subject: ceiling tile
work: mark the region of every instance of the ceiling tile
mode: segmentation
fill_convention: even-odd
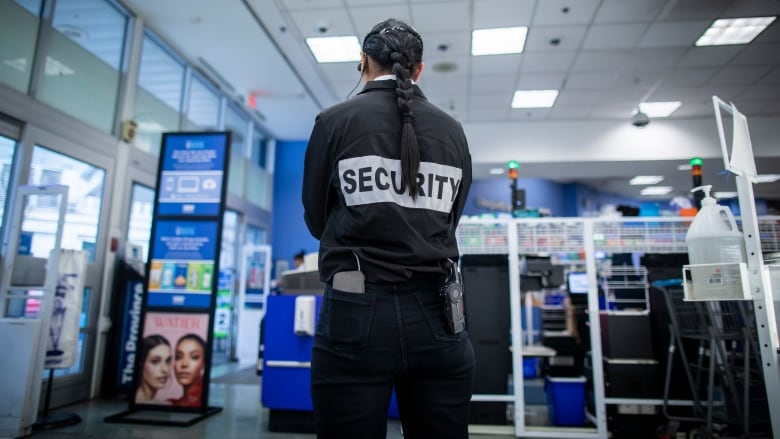
[[[595,50],[627,49],[636,47],[647,28],[647,24],[608,24],[606,25],[595,25],[591,26],[588,32],[583,45],[583,49]]]
[[[515,26],[526,26],[530,24],[532,16],[535,0],[480,0],[474,2],[474,17],[473,28],[478,29]]]
[[[600,0],[579,0],[575,2],[568,0],[540,0],[538,2],[534,17],[533,25],[562,25],[585,24],[590,23],[593,17]]]
[[[671,85],[664,82],[654,89],[651,94],[647,97],[646,101],[682,101],[685,105],[689,102],[707,102],[707,100],[702,98],[698,93],[692,93],[695,89],[678,85]]]
[[[760,80],[759,82],[763,84],[780,84],[780,67],[775,67],[772,71]]]
[[[436,32],[461,31],[464,29],[471,29],[471,25],[470,2],[462,1],[450,1],[443,3],[412,3],[412,14],[414,25],[421,34]]]
[[[407,4],[406,0],[344,0],[349,7],[359,6],[376,5],[382,5],[384,6],[392,4]],[[297,0],[295,1],[304,2],[311,3],[311,0]],[[385,18],[390,18],[389,16]]]
[[[345,62],[343,63],[327,63],[317,64],[320,70],[330,81],[345,82],[354,78],[354,82],[360,80],[360,73],[356,69],[357,62]]]
[[[732,60],[738,53],[744,49],[744,46],[712,46],[710,47],[696,47],[690,48],[680,60],[678,64],[679,67],[695,67],[718,66],[723,66]]]
[[[591,114],[591,118],[610,118],[608,119],[617,118],[624,118],[628,121],[637,107],[637,102],[632,100],[627,100],[621,101],[612,99],[610,100],[596,103]]]
[[[548,89],[561,90],[565,76],[563,72],[557,73],[548,72],[543,74],[531,74],[523,73],[517,82],[517,89],[531,90]]]
[[[672,115],[673,118],[688,117],[701,117],[714,116],[714,109],[711,100],[703,100],[693,101],[685,100],[681,106]]]
[[[353,96],[362,90],[362,84],[358,80],[352,81],[338,81],[332,80],[330,83],[333,89],[335,96],[334,96],[337,101],[346,100],[348,96]]]
[[[675,66],[687,50],[684,48],[643,48],[631,51],[625,59],[622,65],[623,69],[660,69]]]
[[[628,51],[616,51],[580,51],[577,56],[572,66],[572,71],[614,71],[620,67]]]
[[[471,75],[477,76],[486,75],[495,75],[516,74],[520,66],[520,55],[516,54],[509,54],[505,55],[496,55],[472,57],[471,64]]]
[[[717,96],[722,100],[726,102],[732,101],[737,102],[740,95],[747,87],[740,85],[718,85],[708,84],[703,86],[689,89],[689,92],[692,98],[696,98],[709,101],[711,106],[711,96]]]
[[[450,93],[467,93],[469,83],[467,76],[451,77],[443,77],[431,78],[430,76],[426,76],[425,71],[421,77],[420,86],[423,91],[426,95],[432,94],[436,95]]]
[[[286,9],[291,11],[296,10],[311,10],[313,6],[311,0],[281,0],[282,6]],[[333,8],[340,8],[344,6],[342,0],[318,0],[316,4],[316,9]]]
[[[551,110],[548,116],[549,119],[581,119],[588,118],[593,108],[593,104],[588,103],[576,104],[570,104],[566,103],[559,97],[555,105]]]
[[[661,10],[666,2],[666,0],[604,0],[595,17],[594,23],[626,23],[649,22],[653,21]]]
[[[472,93],[470,97],[471,109],[482,108],[488,109],[493,108],[505,108],[510,106],[512,99],[512,93],[480,93],[478,94]]]
[[[473,108],[468,111],[468,120],[472,122],[501,122],[506,121],[510,110],[509,104],[504,108],[495,108],[491,109],[485,108],[481,108],[477,109]],[[477,140],[472,138],[471,144],[472,148],[477,144]]]
[[[762,115],[766,114],[769,110],[769,106],[773,101],[768,99],[764,100],[759,99],[757,100],[751,100],[741,99],[737,102],[735,104],[740,112],[749,117],[755,115]]]
[[[575,57],[576,52],[570,51],[568,52],[539,52],[523,54],[522,73],[547,72],[563,72],[568,71]]]
[[[470,57],[471,49],[471,37],[469,33],[463,32],[445,32],[443,33],[429,33],[422,35],[424,43],[424,49],[423,58],[425,62],[435,59],[445,59],[455,57]]]
[[[556,106],[565,106],[572,105],[576,106],[587,105],[593,105],[604,98],[604,93],[600,91],[574,91],[565,89],[560,92],[556,102]]]
[[[775,21],[766,29],[760,34],[756,38],[753,42],[755,43],[759,43],[780,42],[780,19],[775,19]]]
[[[716,85],[726,84],[729,85],[749,85],[755,82],[766,74],[772,69],[768,66],[727,66],[722,69],[711,79],[710,83]]]
[[[468,76],[471,68],[472,56],[449,56],[447,57],[438,57],[428,61],[424,56],[424,67],[422,75],[423,80],[430,80],[438,78],[461,77]],[[454,70],[451,69],[454,65]]]
[[[468,113],[468,107],[469,97],[465,95],[454,95],[450,92],[445,94],[427,94],[428,100],[442,110],[454,116],[457,115],[460,119],[460,115]]]
[[[740,107],[740,101],[744,99],[750,100],[763,99],[780,99],[780,87],[769,85],[760,84],[747,87],[740,95],[740,99],[734,101],[738,108]]]
[[[780,3],[760,0],[740,0],[738,1],[732,1],[720,14],[721,17],[744,17],[761,16],[780,15]]]
[[[671,7],[666,7],[657,19],[672,21],[697,20],[708,20],[711,22],[717,17],[719,13],[731,0],[687,0],[681,1],[670,2]]]
[[[389,18],[395,18],[414,25],[411,21],[411,12],[409,6],[405,4],[392,4],[390,5],[384,4],[379,6],[359,7],[354,7],[349,9],[349,14],[354,22],[358,37],[361,41],[376,24]]]
[[[767,43],[763,44],[753,43],[743,49],[732,62],[733,64],[744,65],[780,65],[780,57],[777,55],[780,54],[780,43]]]
[[[486,93],[496,93],[500,92],[505,93],[512,93],[516,88],[516,74],[510,75],[477,76],[472,75],[470,79],[469,88],[471,94]]]
[[[566,51],[579,49],[582,43],[587,27],[578,25],[576,26],[535,26],[530,28],[524,50],[525,52],[544,51],[553,49]],[[551,43],[553,39],[558,39],[558,45]]]
[[[639,47],[692,47],[696,41],[711,24],[711,21],[684,21],[680,22],[656,22],[652,24],[644,35],[639,43]]]
[[[696,86],[704,84],[718,72],[718,68],[699,67],[701,68],[678,68],[668,71],[663,78],[663,84],[675,86]]]
[[[509,120],[543,120],[547,118],[550,113],[552,109],[550,108],[531,108],[529,109],[510,109],[509,116]]]
[[[344,8],[340,9],[306,10],[292,11],[290,15],[302,36],[308,37],[341,36],[356,35],[356,32],[352,25],[352,21]],[[319,32],[319,27],[324,24],[329,29],[326,33]]]
[[[608,88],[613,83],[616,76],[616,72],[572,72],[566,80],[565,89],[568,90],[602,90]]]

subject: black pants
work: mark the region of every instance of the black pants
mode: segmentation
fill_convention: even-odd
[[[409,283],[377,287],[368,285],[364,294],[342,292],[326,286],[313,347],[311,375],[312,395],[317,436],[321,439],[335,438],[386,439],[387,414],[393,388],[396,394],[405,439],[464,439],[468,437],[468,409],[472,391],[475,367],[474,353],[466,331],[454,335],[447,332],[437,284]]]

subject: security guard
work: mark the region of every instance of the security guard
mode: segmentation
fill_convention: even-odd
[[[455,232],[471,183],[471,160],[462,125],[427,100],[417,84],[423,69],[421,37],[410,25],[393,19],[378,23],[364,38],[359,69],[366,84],[359,94],[318,114],[306,152],[302,200],[308,229],[320,242],[319,275],[326,285],[312,353],[312,396],[318,438],[386,438],[387,412],[394,389],[406,438],[467,438],[468,403],[471,397],[475,364],[473,349],[466,332],[447,326],[446,305],[441,293],[445,275],[458,254]]]

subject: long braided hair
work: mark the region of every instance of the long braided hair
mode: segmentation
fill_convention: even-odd
[[[376,24],[363,40],[363,52],[383,68],[391,71],[396,77],[396,87],[397,103],[402,122],[401,139],[401,162],[402,188],[408,188],[410,195],[415,201],[418,195],[418,186],[417,175],[419,170],[420,158],[419,146],[414,128],[414,114],[412,106],[413,89],[411,76],[413,68],[422,61],[423,43],[419,34],[409,25],[399,20],[389,19]]]

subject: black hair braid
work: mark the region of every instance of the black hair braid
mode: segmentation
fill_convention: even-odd
[[[408,187],[410,196],[415,201],[418,195],[418,186],[417,177],[420,161],[419,147],[414,127],[414,115],[412,105],[412,98],[414,94],[411,77],[410,64],[407,57],[401,52],[393,51],[390,56],[393,63],[392,71],[396,76],[396,86],[397,104],[402,118],[401,145],[401,170],[403,186]]]
[[[420,165],[420,153],[418,141],[414,127],[414,115],[412,107],[413,92],[411,74],[413,67],[422,63],[423,43],[419,33],[406,23],[395,19],[389,19],[376,24],[366,36],[363,42],[363,51],[383,68],[391,71],[396,77],[396,86],[397,104],[402,123],[400,156],[401,160],[402,188],[408,188],[411,199],[416,200],[419,194],[419,188],[417,177]]]

